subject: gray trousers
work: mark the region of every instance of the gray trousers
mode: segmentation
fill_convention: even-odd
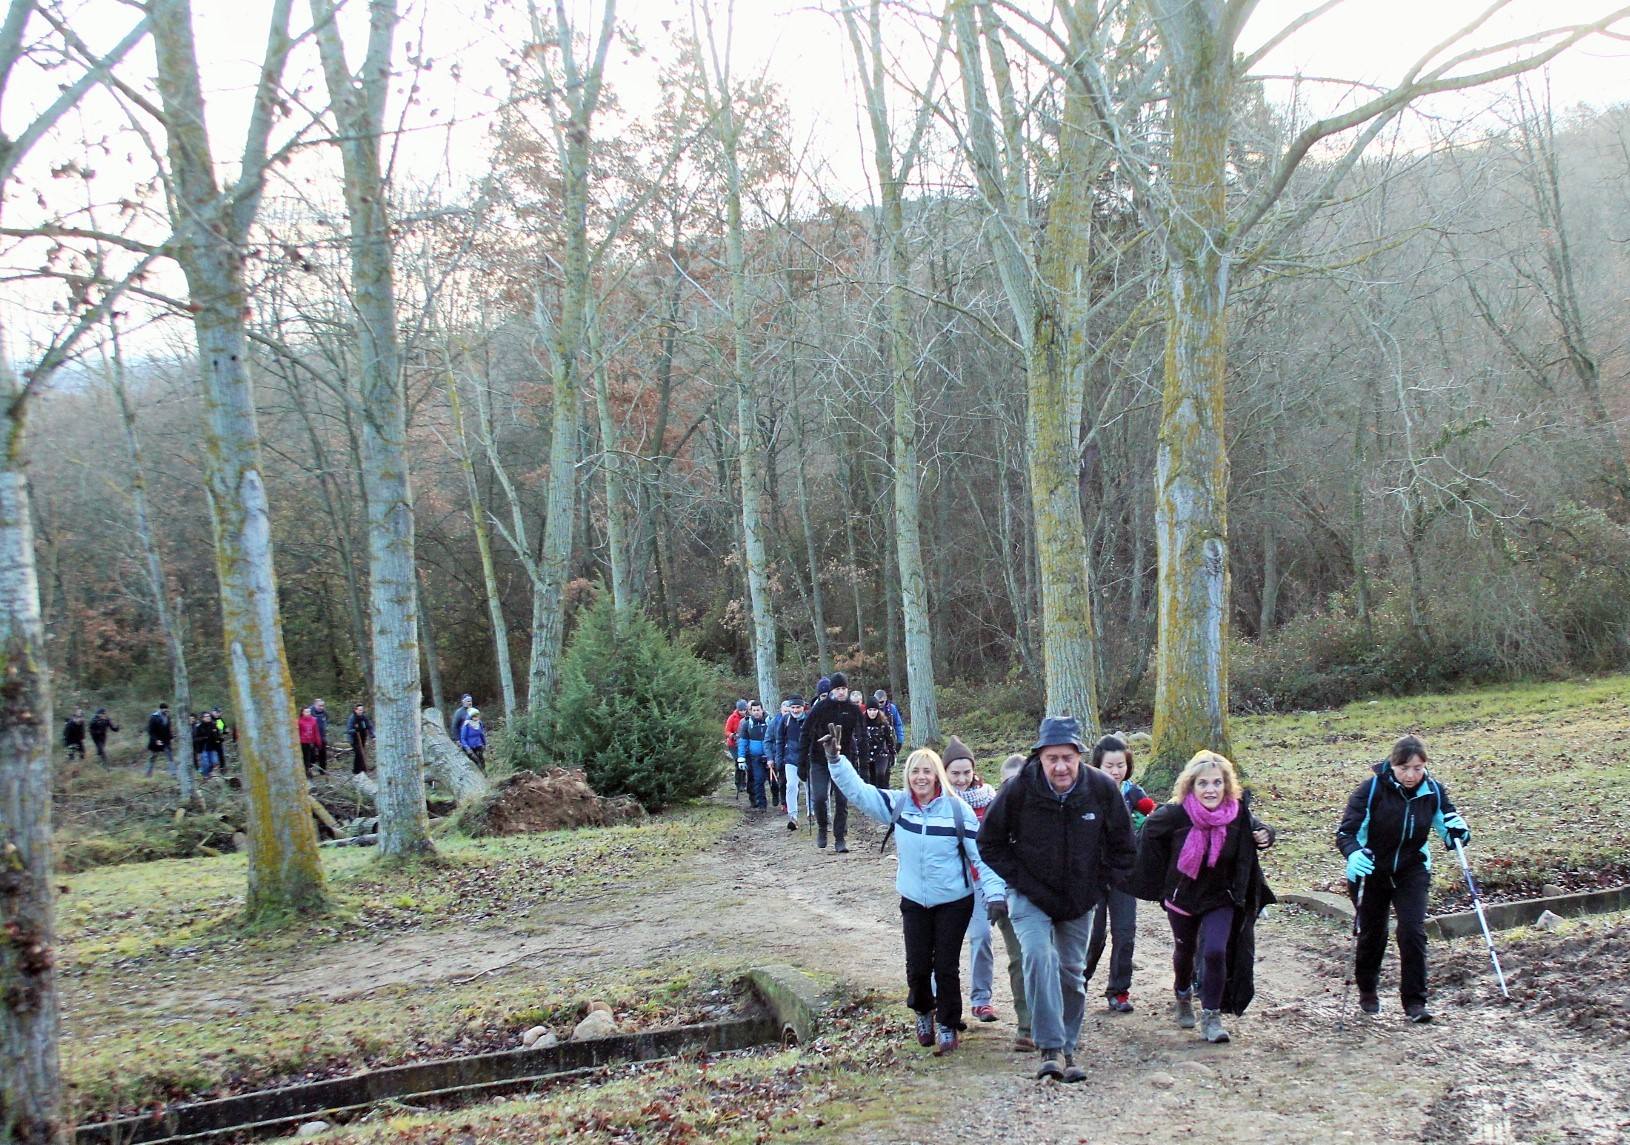
[[[1022,948],[1026,996],[1031,1012],[1032,1036],[1041,1050],[1060,1050],[1073,1056],[1077,1049],[1085,1006],[1084,963],[1091,927],[1091,912],[1074,919],[1056,921],[1010,886],[1008,898],[1010,916]]]
[[[1093,933],[1088,945],[1084,982],[1090,982],[1101,958],[1108,937],[1111,949],[1108,980],[1105,995],[1110,997],[1130,991],[1136,926],[1136,898],[1125,892],[1111,889],[1106,900],[1093,911]]]

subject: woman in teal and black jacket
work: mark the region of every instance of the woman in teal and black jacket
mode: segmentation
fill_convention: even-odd
[[[1449,848],[1470,843],[1471,833],[1442,784],[1427,773],[1427,751],[1419,737],[1405,736],[1395,743],[1387,759],[1373,766],[1372,773],[1351,795],[1334,840],[1345,857],[1350,896],[1357,900],[1359,881],[1363,879],[1363,894],[1358,909],[1354,978],[1364,1013],[1379,1013],[1378,977],[1387,939],[1387,916],[1390,908],[1397,916],[1397,942],[1401,966],[1400,996],[1406,1016],[1413,1022],[1428,1022],[1425,918],[1431,879],[1430,838],[1435,831]]]
[[[830,748],[827,756],[832,779],[857,810],[895,828],[898,862],[897,884],[905,941],[909,1007],[917,1013],[917,1040],[940,1056],[958,1047],[958,1032],[966,1028],[962,1016],[961,949],[974,906],[975,871],[989,909],[1005,913],[1006,886],[1001,878],[982,861],[977,844],[979,822],[973,810],[952,790],[939,755],[930,749],[916,749],[906,760],[904,790],[884,790],[862,780],[849,760]]]

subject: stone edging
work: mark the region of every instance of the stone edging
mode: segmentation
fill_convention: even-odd
[[[1505,930],[1532,923],[1547,911],[1563,917],[1607,913],[1630,909],[1630,885],[1611,889],[1558,896],[1486,904],[1484,910],[1490,930]],[[1280,902],[1300,906],[1350,926],[1354,913],[1352,905],[1345,897],[1323,892],[1293,892],[1280,895]],[[1448,939],[1478,935],[1480,930],[1475,910],[1427,918],[1426,929],[1429,937]]]
[[[763,1045],[807,1043],[816,1033],[823,1005],[816,984],[791,966],[771,966],[752,969],[743,979],[767,1011],[734,1020],[562,1043],[551,1047],[503,1051],[389,1067],[344,1077],[168,1107],[149,1115],[81,1125],[75,1132],[74,1145],[137,1145],[141,1143],[198,1143],[245,1135],[265,1136],[292,1131],[295,1124],[323,1115],[364,1109],[390,1099],[497,1095],[588,1072],[616,1061],[652,1061],[692,1052],[721,1053]]]

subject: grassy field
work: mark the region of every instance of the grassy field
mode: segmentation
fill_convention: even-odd
[[[684,1009],[690,986],[715,988],[707,967],[634,967],[615,981],[586,982],[571,974],[526,965],[434,992],[403,985],[359,990],[345,996],[264,1005],[254,1001],[255,976],[296,966],[320,967],[340,943],[495,925],[523,934],[525,913],[544,902],[655,877],[663,867],[713,844],[738,814],[723,807],[694,807],[633,826],[505,839],[444,839],[439,863],[385,871],[363,849],[327,849],[322,853],[336,904],[332,913],[271,934],[246,931],[239,922],[245,883],[244,859],[236,856],[130,864],[65,876],[59,906],[60,960],[71,1023],[64,1047],[65,1070],[84,1108],[106,1108],[178,1094],[231,1089],[243,1078],[323,1073],[339,1062],[418,1056],[415,1048],[455,1053],[511,1043],[516,1028],[565,1021],[567,1010],[598,996],[635,1020],[644,1008]]]

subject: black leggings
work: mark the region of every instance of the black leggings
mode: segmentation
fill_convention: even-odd
[[[1181,914],[1166,908],[1174,940],[1173,956],[1174,989],[1182,993],[1192,987],[1197,954],[1203,965],[1201,989],[1203,1010],[1220,1010],[1226,986],[1227,954],[1235,913],[1235,907],[1223,906],[1199,915]]]
[[[962,992],[960,982],[961,949],[974,907],[974,896],[970,894],[962,899],[932,907],[926,907],[902,897],[900,906],[905,940],[908,1006],[919,1014],[934,1012],[940,1026],[958,1030],[966,1029],[962,1016]]]

